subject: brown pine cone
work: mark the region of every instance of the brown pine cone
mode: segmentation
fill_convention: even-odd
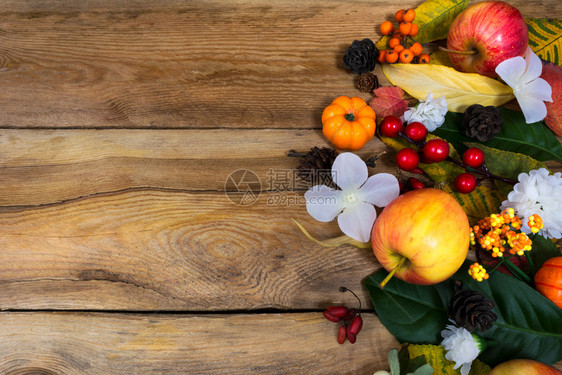
[[[379,86],[378,79],[378,77],[372,73],[365,73],[360,75],[357,81],[357,87],[360,91],[365,92],[371,92]]]
[[[503,118],[497,107],[491,106],[484,107],[483,105],[475,104],[470,106],[465,110],[462,121],[462,124],[465,130],[465,134],[469,137],[484,142],[491,139],[500,132],[503,124]]]
[[[456,322],[457,326],[466,328],[469,332],[476,330],[483,332],[491,328],[493,322],[497,319],[497,315],[491,311],[494,306],[493,302],[485,297],[483,294],[477,291],[463,289],[455,293],[450,302],[448,312],[448,317]]]
[[[313,185],[322,184],[330,186],[332,184],[331,173],[332,164],[337,156],[336,150],[326,147],[322,148],[314,147],[300,159],[297,169],[296,175],[303,180],[311,182]]]

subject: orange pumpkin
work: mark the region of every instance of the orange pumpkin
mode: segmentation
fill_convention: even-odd
[[[323,133],[326,138],[338,149],[355,151],[361,149],[367,142],[373,138],[376,128],[376,116],[374,111],[362,98],[354,97],[340,96],[333,101],[329,106],[325,108],[322,115]]]
[[[546,261],[543,265],[537,272],[534,277],[535,285],[535,289],[538,291],[560,308],[562,309],[562,256],[558,257],[554,257]]]

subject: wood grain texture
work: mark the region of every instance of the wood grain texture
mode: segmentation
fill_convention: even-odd
[[[0,309],[66,309],[218,311],[236,309],[280,308],[287,309],[317,309],[339,302],[353,302],[352,296],[338,292],[341,284],[360,292],[364,306],[371,306],[367,294],[361,290],[361,280],[380,267],[371,251],[352,247],[326,248],[314,244],[303,236],[291,219],[300,220],[317,238],[329,238],[341,235],[336,223],[318,223],[307,214],[301,194],[283,204],[269,199],[277,193],[263,193],[253,205],[237,207],[225,194],[158,191],[132,191],[121,193],[101,195],[64,204],[27,209],[4,210],[0,215]]]
[[[84,2],[71,0],[45,1],[7,1],[0,10],[0,77],[2,81],[0,127],[94,128],[195,128],[318,128],[321,110],[338,95],[363,95],[353,88],[353,75],[343,68],[342,55],[354,39],[379,38],[377,26],[385,18],[391,17],[397,9],[394,1],[268,1],[262,0],[225,2],[221,1],[119,1],[101,0]],[[557,1],[532,2],[521,0],[509,0],[528,17],[562,13],[562,5]]]
[[[0,373],[8,375],[37,374],[77,375],[136,374],[296,374],[339,374],[372,375],[376,370],[387,368],[386,357],[387,351],[399,345],[372,314],[363,314],[365,322],[356,344],[339,345],[336,341],[336,324],[329,322],[319,313],[240,315],[164,315],[43,313],[1,313],[0,318],[0,343]]]

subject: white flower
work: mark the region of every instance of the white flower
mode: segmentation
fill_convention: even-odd
[[[527,234],[531,233],[528,223],[528,217],[536,213],[541,217],[544,226],[538,233],[547,238],[560,238],[562,235],[562,173],[558,172],[550,176],[548,170],[543,167],[537,170],[533,170],[528,173],[521,173],[518,177],[519,182],[514,187],[513,191],[508,194],[507,200],[502,202],[501,209],[513,208],[518,216],[522,219],[522,226],[521,230]]]
[[[339,226],[343,233],[356,240],[363,242],[369,242],[372,228],[376,217],[376,211],[373,205],[380,207],[386,206],[399,195],[399,184],[395,176],[387,173],[376,174],[368,178],[368,172],[366,164],[356,155],[352,153],[342,153],[336,157],[332,167],[332,179],[342,190],[336,190],[324,185],[317,185],[308,190],[305,194],[307,210],[312,217],[321,222],[329,222],[337,216]]]
[[[478,336],[472,335],[469,331],[464,328],[459,328],[452,325],[447,325],[445,330],[441,331],[441,335],[444,339],[441,344],[447,352],[445,358],[456,363],[455,364],[454,369],[461,367],[461,375],[468,375],[472,363],[484,348],[484,343]]]
[[[402,120],[407,122],[409,124],[413,122],[420,122],[425,125],[429,132],[433,131],[442,125],[445,120],[445,116],[448,111],[445,97],[441,97],[434,100],[432,92],[429,93],[425,101],[420,101],[416,107],[410,107],[404,114]]]
[[[511,87],[525,117],[527,123],[532,123],[543,120],[547,114],[547,110],[544,101],[552,102],[552,90],[550,85],[544,79],[539,78],[542,72],[542,64],[540,59],[528,46],[524,60],[521,56],[514,57],[503,61],[497,66],[495,71],[502,79],[507,84]]]

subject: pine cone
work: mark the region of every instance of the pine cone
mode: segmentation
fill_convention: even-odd
[[[313,147],[304,157],[302,157],[297,168],[296,175],[302,179],[310,182],[314,185],[319,184],[330,185],[332,184],[331,171],[332,165],[337,155],[336,150],[324,147],[324,148]]]
[[[451,299],[448,311],[448,315],[450,319],[454,320],[459,327],[463,327],[471,332],[476,329],[483,332],[491,328],[493,322],[497,319],[497,315],[491,311],[494,306],[493,302],[485,297],[482,293],[471,290],[464,289],[457,292]]]
[[[503,119],[497,107],[491,106],[484,107],[483,105],[475,104],[470,106],[465,110],[462,122],[465,132],[468,137],[476,139],[482,142],[492,139],[497,134],[501,131],[501,127],[503,123]]]
[[[378,77],[372,73],[368,72],[360,75],[357,81],[357,87],[360,91],[365,92],[371,92],[379,86]]]
[[[349,69],[354,73],[361,74],[369,72],[373,70],[378,56],[378,50],[373,42],[370,39],[366,38],[361,41],[354,40],[351,46],[346,50],[344,58],[343,57],[344,66]]]

